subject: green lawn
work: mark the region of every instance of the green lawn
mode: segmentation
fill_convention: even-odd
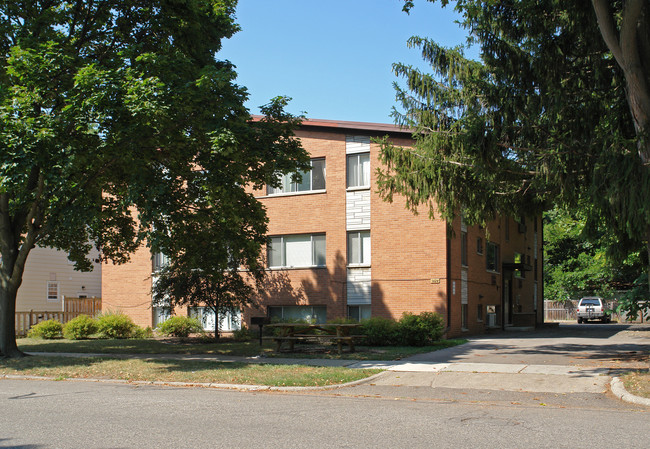
[[[274,386],[323,386],[340,384],[366,378],[383,370],[361,370],[336,367],[319,367],[296,365],[282,365],[208,362],[204,361],[119,359],[101,358],[80,358],[35,356],[18,359],[0,360],[0,375],[29,375],[50,377],[56,379],[88,378],[97,379],[118,379],[132,381],[147,381],[238,384]]]
[[[99,339],[83,340],[67,340],[63,339],[53,340],[23,338],[18,340],[18,345],[21,350],[27,352],[59,352],[82,353],[119,354],[209,354],[233,356],[254,356],[262,354],[268,357],[349,359],[356,360],[396,360],[416,354],[430,352],[464,343],[468,340],[443,340],[431,346],[416,347],[394,346],[380,347],[356,346],[356,352],[339,355],[335,346],[324,346],[312,344],[297,344],[293,353],[285,352],[278,353],[274,352],[275,344],[267,341],[261,348],[258,341],[240,342],[225,340],[217,343],[202,339],[142,339],[108,340]]]

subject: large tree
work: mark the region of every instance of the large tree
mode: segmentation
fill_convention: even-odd
[[[36,244],[66,250],[79,269],[90,268],[86,256],[93,245],[99,249],[102,261],[124,262],[130,252],[145,242],[155,250],[169,253],[174,239],[205,223],[223,223],[222,236],[264,233],[265,222],[259,206],[243,187],[249,184],[260,186],[274,181],[277,172],[287,172],[306,167],[307,155],[292,135],[298,120],[284,112],[282,99],[275,100],[263,109],[266,119],[253,121],[244,105],[247,91],[235,83],[236,74],[231,63],[216,59],[222,40],[239,30],[234,21],[235,0],[104,0],[100,1],[4,0],[0,2],[0,239],[0,357],[20,356],[14,336],[15,301],[29,253]]]
[[[379,185],[388,200],[394,192],[405,195],[410,207],[436,203],[443,218],[452,218],[462,209],[467,222],[485,222],[498,213],[515,215],[536,214],[554,204],[584,210],[588,230],[597,230],[603,221],[610,232],[613,252],[623,256],[643,243],[650,254],[650,60],[650,3],[646,0],[575,0],[485,1],[459,0],[454,4],[469,35],[468,43],[479,48],[480,60],[466,59],[463,47],[445,48],[426,38],[412,37],[408,45],[419,48],[434,73],[426,73],[400,63],[393,66],[396,74],[405,78],[407,86],[396,91],[403,110],[394,114],[399,123],[414,128],[415,146],[409,150],[383,142],[381,157],[387,168],[379,176]],[[405,1],[406,11],[413,7],[412,1]]]

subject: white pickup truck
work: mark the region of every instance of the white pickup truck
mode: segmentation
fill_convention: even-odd
[[[579,300],[577,311],[577,323],[585,323],[589,321],[598,319],[605,323],[611,322],[611,316],[603,299],[599,297],[584,297]]]

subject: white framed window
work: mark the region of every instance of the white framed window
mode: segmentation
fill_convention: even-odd
[[[280,175],[281,185],[278,187],[267,186],[267,195],[276,195],[300,192],[324,191],[326,188],[326,169],[325,158],[315,158],[310,161],[312,169],[306,172],[299,171],[298,174],[302,176],[300,182],[294,180],[295,173]]]
[[[153,254],[152,255],[152,273],[156,273],[169,264],[169,260],[168,256],[167,256],[162,253],[155,253]]]
[[[495,243],[487,241],[486,244],[486,270],[494,272],[499,272],[499,245]]]
[[[47,284],[47,301],[50,302],[54,302],[59,301],[59,283],[56,281],[48,281]]]
[[[461,328],[464,332],[468,330],[468,304],[461,304]]]
[[[348,265],[370,265],[371,261],[371,248],[370,231],[353,231],[348,233]]]
[[[201,323],[205,331],[214,331],[215,327],[215,315],[213,310],[209,307],[197,306],[188,308],[188,317],[197,318]],[[226,312],[225,314],[219,313],[219,330],[225,332],[232,332],[241,328],[241,311],[238,309],[234,309]]]
[[[371,318],[371,305],[348,305],[348,318],[352,319],[358,322],[367,319]]]
[[[152,322],[153,328],[158,327],[162,323],[171,317],[171,307],[167,306],[152,306]]]
[[[351,154],[347,155],[347,187],[351,188],[370,187],[370,153],[358,153],[356,154]]]
[[[316,324],[324,324],[327,320],[327,310],[326,306],[268,306],[268,314],[269,318],[275,321],[294,321],[299,320]]]
[[[272,237],[267,251],[268,261],[268,267],[273,268],[277,268],[286,267],[290,268],[309,267],[322,267],[326,265],[326,241],[325,234],[303,234],[297,235],[276,236]]]

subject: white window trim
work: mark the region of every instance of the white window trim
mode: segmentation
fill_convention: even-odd
[[[281,238],[281,258],[284,263],[286,263],[286,252],[285,237],[297,236],[304,235],[309,235],[311,240],[311,247],[312,263],[314,260],[314,236],[325,236],[325,233],[314,233],[312,234],[297,234],[275,235],[270,237],[275,238]],[[322,268],[326,268],[326,263],[321,265],[314,264],[302,266],[272,265],[274,266],[269,265],[267,268],[269,270],[274,270],[299,269]],[[327,253],[327,244],[325,240],[325,248]],[[268,247],[267,248],[267,255],[268,253]]]
[[[310,194],[321,193],[326,193],[326,189],[312,189],[304,191],[283,192],[273,193],[268,193],[271,187],[267,185],[266,188],[266,195],[261,197],[268,197],[289,196]],[[325,179],[325,187],[327,187],[327,175],[326,173],[327,169],[326,162],[326,157],[316,157],[310,159],[310,164],[313,168],[313,160],[320,160],[324,161],[324,165],[323,172]],[[313,169],[303,174],[303,176],[308,175],[310,178],[310,186],[314,185],[313,184],[313,178],[312,180]],[[279,175],[282,179],[286,176],[292,177],[295,173],[288,173]]]
[[[359,230],[354,230],[348,231],[346,237],[347,241],[346,243],[348,247],[347,250],[347,258],[348,260],[347,267],[354,268],[366,268],[371,267],[371,260],[366,262],[366,261],[359,263],[353,263],[349,262],[350,254],[349,242],[349,238],[350,234],[359,234],[359,237],[361,233],[367,233],[370,237],[370,243],[371,247],[370,258],[372,258],[372,238],[370,235],[370,229],[361,229]],[[363,253],[363,246],[359,249],[359,253],[362,257]],[[363,243],[361,238],[358,238],[361,244]]]
[[[365,190],[369,190],[371,186],[371,176],[372,170],[369,164],[368,171],[368,185],[347,186],[348,181],[347,176],[348,178],[348,166],[350,157],[356,157],[358,161],[362,155],[368,155],[368,163],[370,164],[370,151],[359,151],[361,152],[347,153],[346,156],[346,169],[345,173],[346,179],[346,191]],[[356,167],[361,167],[360,163]]]
[[[60,301],[60,286],[58,281],[47,281],[46,288],[46,298],[47,302],[56,302]],[[57,295],[55,299],[51,299],[50,296],[50,286],[55,284],[56,288]]]

